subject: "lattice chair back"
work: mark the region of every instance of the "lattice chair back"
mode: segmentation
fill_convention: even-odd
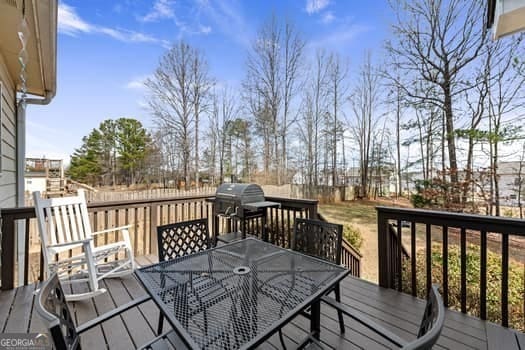
[[[37,297],[36,304],[36,309],[38,314],[42,318],[50,332],[54,345],[57,350],[75,350],[80,349],[80,337],[75,328],[74,322],[67,304],[65,294],[60,284],[58,276],[55,272],[43,285]]]
[[[403,349],[408,350],[416,350],[431,349],[439,337],[444,324],[445,310],[442,298],[439,292],[439,285],[432,285],[428,297],[422,320],[418,334],[418,339],[404,346]]]
[[[292,240],[292,249],[306,254],[318,257],[336,264],[340,264],[341,260],[342,242],[342,225],[311,219],[296,218],[294,225],[294,234]]]
[[[210,241],[207,218],[193,220],[180,222],[157,227],[158,239],[158,243],[159,261],[166,261],[201,251],[210,248]]]

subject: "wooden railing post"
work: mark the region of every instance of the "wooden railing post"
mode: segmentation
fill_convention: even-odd
[[[158,217],[157,213],[158,211],[159,205],[153,202],[150,206],[150,222],[149,231],[150,229],[149,235],[150,239],[149,246],[149,250],[150,254],[158,256],[157,237],[156,238],[157,233]]]
[[[379,284],[380,286],[390,288],[391,269],[392,270],[390,258],[389,244],[388,225],[388,221],[386,216],[382,212],[380,208],[377,208],[377,217],[378,247],[378,266]]]
[[[6,217],[2,217],[1,234],[1,289],[6,290],[13,289],[14,287],[15,254],[15,221],[13,216]]]

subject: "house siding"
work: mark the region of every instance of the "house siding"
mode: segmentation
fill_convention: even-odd
[[[12,207],[16,207],[16,189],[17,185],[16,172],[16,164],[17,160],[16,149],[16,97],[15,88],[11,78],[8,73],[2,56],[0,54],[0,81],[2,86],[1,91],[1,128],[0,133],[1,137],[0,152],[1,160],[0,165],[1,169],[0,180],[0,208]]]

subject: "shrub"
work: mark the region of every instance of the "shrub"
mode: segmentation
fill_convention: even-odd
[[[343,227],[343,237],[358,251],[359,251],[362,245],[363,239],[360,231],[356,228],[350,224],[346,223]]]
[[[508,281],[509,285],[508,300],[509,327],[522,331],[525,331],[525,312],[523,307],[525,292],[525,279],[523,271],[523,264],[510,260]],[[487,299],[487,319],[492,322],[501,323],[501,255],[488,250],[487,255],[487,287],[486,291]],[[466,257],[467,313],[479,317],[480,299],[479,291],[480,275],[480,247],[476,245],[468,245]],[[448,271],[449,305],[451,309],[461,310],[461,275],[460,252],[459,245],[448,245]],[[424,298],[426,293],[426,286],[425,249],[417,252],[416,265],[417,296]],[[443,285],[442,264],[442,245],[433,243],[432,250],[432,282]],[[410,262],[407,258],[403,267],[403,288],[405,292],[411,292],[410,269]]]

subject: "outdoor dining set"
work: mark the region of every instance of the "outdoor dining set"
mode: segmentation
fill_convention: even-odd
[[[81,190],[77,196],[43,199],[38,192],[33,194],[41,238],[43,255],[47,272],[47,280],[41,284],[35,309],[46,324],[56,349],[80,349],[82,334],[110,319],[151,300],[160,309],[156,337],[140,348],[152,349],[173,348],[174,342],[190,349],[247,349],[257,347],[278,333],[282,347],[286,348],[281,329],[296,317],[305,317],[309,320],[310,332],[304,339],[293,339],[298,348],[323,348],[321,329],[321,308],[332,308],[336,309],[340,332],[345,333],[345,320],[356,321],[376,332],[396,346],[406,349],[429,349],[437,341],[444,323],[444,306],[436,285],[431,288],[417,340],[407,341],[341,302],[340,282],[351,273],[341,262],[342,225],[309,218],[295,218],[290,250],[283,248],[242,232],[235,240],[220,241],[209,233],[208,217],[157,226],[158,263],[140,267],[135,264],[128,227],[92,232],[84,194]],[[71,310],[71,302],[81,303],[106,292],[98,283],[105,278],[117,278],[130,274],[140,282],[145,291],[144,295],[87,322],[76,325]],[[109,234],[114,240],[93,239]]]

